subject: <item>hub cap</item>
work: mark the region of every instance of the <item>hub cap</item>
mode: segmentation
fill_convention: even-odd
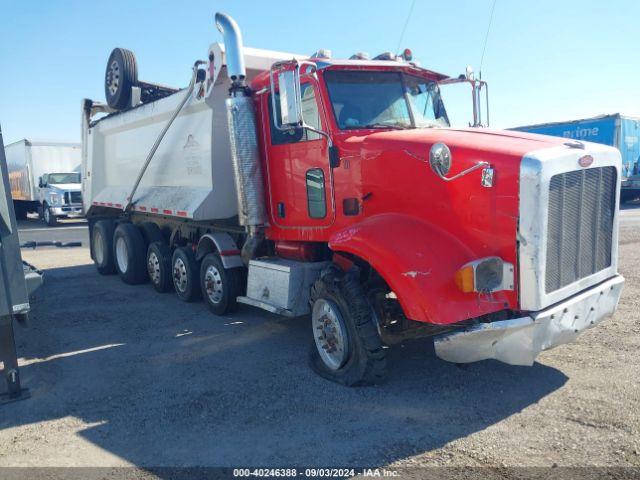
[[[94,257],[98,264],[102,264],[105,258],[104,253],[102,237],[101,233],[98,230],[94,231],[93,249]]]
[[[107,77],[106,81],[108,90],[111,95],[115,95],[118,89],[119,85],[120,72],[119,67],[117,61],[114,60],[110,65],[107,73]]]
[[[47,207],[44,211],[44,219],[47,224],[50,220],[50,212],[48,208]]]
[[[151,281],[156,285],[160,283],[160,263],[158,257],[155,252],[150,252],[147,263],[148,273]]]
[[[173,272],[173,276],[174,284],[176,288],[180,293],[184,293],[187,289],[188,279],[186,267],[182,259],[178,258],[174,263]]]
[[[206,293],[208,297],[212,303],[216,304],[221,302],[223,297],[223,285],[221,276],[219,270],[213,265],[211,265],[206,268],[204,279],[204,282]]]
[[[349,349],[348,332],[339,310],[336,304],[326,299],[319,299],[314,303],[312,315],[312,325],[315,343],[321,358],[327,367],[333,370],[336,370],[343,366],[349,355]]]
[[[128,265],[128,254],[127,250],[126,243],[123,237],[118,237],[116,241],[116,259],[120,272],[126,272]]]

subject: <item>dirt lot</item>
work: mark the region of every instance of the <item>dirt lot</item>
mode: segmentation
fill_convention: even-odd
[[[172,294],[158,295],[150,285],[126,286],[116,276],[100,277],[91,265],[87,248],[22,251],[26,260],[46,270],[45,283],[33,304],[31,327],[17,330],[23,384],[31,389],[32,399],[0,406],[0,466],[287,466],[291,465],[342,466],[415,466],[438,465],[477,466],[640,466],[640,209],[623,211],[620,269],[627,281],[617,314],[570,345],[543,353],[533,368],[514,367],[487,360],[463,369],[437,359],[428,339],[390,350],[390,381],[379,387],[349,389],[326,382],[313,374],[306,363],[310,337],[308,320],[281,319],[246,307],[227,319],[210,315],[203,304],[182,304]]]

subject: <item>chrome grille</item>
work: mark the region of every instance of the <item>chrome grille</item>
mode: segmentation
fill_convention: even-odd
[[[545,291],[549,293],[611,266],[613,223],[616,200],[616,167],[604,167],[567,172],[551,177],[549,196]]]
[[[75,204],[82,203],[82,197],[81,192],[65,192],[65,203],[70,204]]]

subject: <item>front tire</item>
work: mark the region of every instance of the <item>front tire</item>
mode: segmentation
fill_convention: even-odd
[[[201,264],[200,271],[200,286],[203,297],[209,309],[216,315],[224,315],[232,312],[237,309],[237,303],[236,298],[241,294],[242,276],[242,268],[225,269],[218,254],[210,253],[204,257]]]
[[[386,377],[386,355],[373,318],[373,311],[361,287],[356,269],[344,273],[336,268],[330,268],[316,282],[311,290],[313,342],[311,353],[311,367],[322,377],[347,386],[356,386],[382,383]]]
[[[43,220],[46,225],[50,227],[54,227],[58,224],[57,218],[52,212],[50,207],[49,206],[45,204],[43,207]]]
[[[193,251],[190,247],[180,247],[175,249],[172,258],[172,272],[173,284],[177,295],[183,302],[192,302],[201,298],[201,292],[200,288],[198,263],[195,258]]]
[[[123,223],[118,225],[114,232],[113,249],[116,268],[123,282],[133,285],[145,282],[147,277],[146,262],[146,251],[143,237],[141,231],[134,225],[130,223]]]

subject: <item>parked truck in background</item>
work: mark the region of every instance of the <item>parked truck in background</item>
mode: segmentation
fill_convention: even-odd
[[[82,215],[81,180],[80,166],[81,145],[72,143],[36,142],[24,139],[10,144],[5,147],[12,196],[17,219],[26,219],[28,213],[38,213],[45,223],[50,226],[55,226],[59,218]]]
[[[624,202],[640,198],[640,118],[617,113],[589,118],[569,121],[548,123],[516,127],[512,130],[555,136],[598,143],[615,147],[621,152],[622,162],[621,201]]]
[[[618,202],[621,169],[620,152],[605,145],[480,127],[481,96],[487,86],[468,73],[455,79],[417,65],[408,50],[401,55],[385,53],[370,59],[360,52],[349,59],[334,59],[326,49],[306,56],[243,47],[239,27],[230,17],[219,13],[214,19],[225,43],[210,46],[206,60],[194,62],[190,85],[182,91],[138,80],[135,56],[128,50],[113,50],[105,74],[106,103],[83,100],[83,195],[90,233],[92,258],[100,274],[118,273],[125,283],[136,284],[150,280],[157,292],[173,291],[186,303],[202,298],[215,315],[225,315],[241,303],[290,317],[310,316],[311,365],[321,376],[346,385],[377,383],[386,376],[386,347],[413,338],[432,336],[439,357],[458,363],[493,358],[516,365],[532,365],[539,352],[570,341],[614,312],[625,280],[618,273]],[[453,82],[469,82],[473,95],[475,128],[451,128],[439,88]]]

